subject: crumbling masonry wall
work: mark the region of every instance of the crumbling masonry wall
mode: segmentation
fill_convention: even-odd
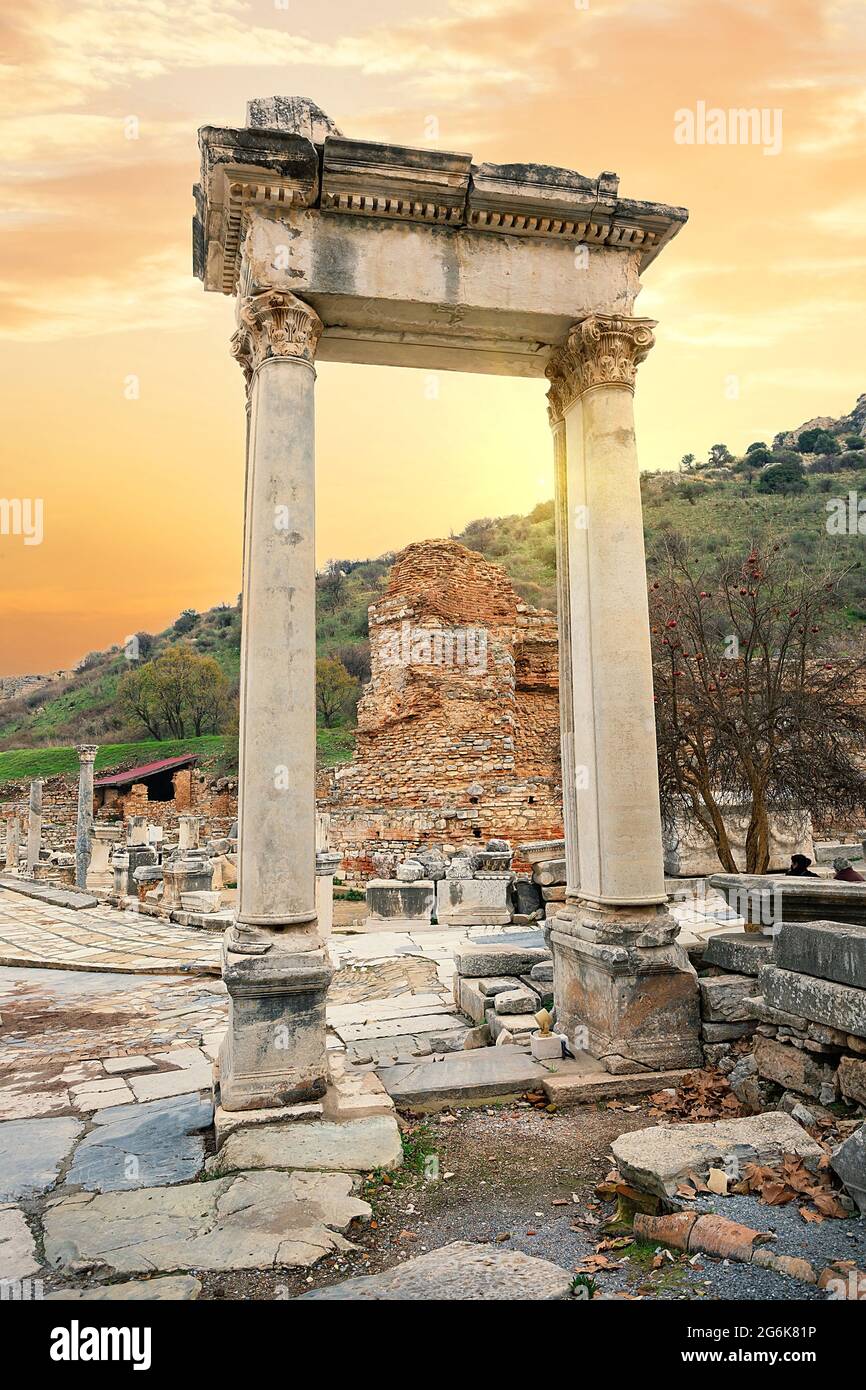
[[[355,761],[319,775],[318,808],[331,814],[331,846],[342,855],[345,878],[359,882],[389,870],[411,850],[445,841],[456,844],[503,835],[513,842],[562,837],[558,709],[558,647],[555,615],[523,603],[503,570],[457,543],[443,540],[411,544],[395,558],[386,595],[370,607],[371,678],[359,705]]]

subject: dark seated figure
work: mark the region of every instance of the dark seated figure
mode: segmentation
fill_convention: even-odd
[[[818,878],[818,875],[810,871],[809,866],[812,862],[811,858],[799,853],[791,856],[791,864],[789,869],[785,871],[787,876],[798,877]]]

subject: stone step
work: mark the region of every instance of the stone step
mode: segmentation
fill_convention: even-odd
[[[92,909],[99,906],[98,898],[90,894],[54,884],[3,875],[0,879],[0,887],[16,892],[49,905],[74,910]]]
[[[769,1006],[866,1039],[866,988],[860,988],[799,973],[773,965],[762,967],[759,981],[761,993]]]
[[[377,1073],[396,1105],[416,1109],[434,1110],[450,1104],[472,1105],[503,1097],[517,1097],[527,1090],[538,1089],[554,1070],[570,1069],[570,1062],[542,1063],[535,1060],[526,1051],[514,1045],[497,1048],[491,1047],[447,1054],[439,1059],[424,1059],[415,1064],[399,1064],[378,1069]]]
[[[737,974],[757,976],[761,965],[770,963],[773,953],[773,939],[758,932],[735,931],[712,936],[707,943],[703,955],[703,962]]]
[[[653,1093],[659,1090],[679,1086],[687,1075],[693,1074],[688,1070],[658,1071],[619,1075],[615,1075],[601,1069],[600,1063],[588,1054],[583,1054],[593,1065],[593,1069],[582,1072],[558,1072],[547,1077],[541,1084],[550,1102],[562,1107],[638,1095]]]

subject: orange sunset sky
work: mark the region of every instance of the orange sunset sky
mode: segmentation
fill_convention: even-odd
[[[437,147],[471,152],[476,160],[544,162],[589,173],[617,170],[623,195],[686,205],[691,222],[648,272],[636,311],[658,318],[657,345],[640,373],[636,407],[642,467],[664,469],[720,440],[735,450],[817,415],[847,412],[866,385],[863,347],[866,196],[866,5],[863,0],[593,0],[359,0],[27,0],[0,20],[3,257],[0,265],[3,445],[0,498],[43,498],[45,539],[38,547],[0,534],[0,674],[53,670],[143,628],[157,632],[183,609],[234,599],[240,587],[244,413],[242,375],[228,354],[233,304],[203,290],[191,273],[190,226],[200,124],[243,125],[246,100],[257,95],[302,93],[316,99],[347,135],[424,145],[430,115],[439,119]],[[552,494],[551,451],[542,382],[442,374],[438,400],[428,400],[419,371],[320,364],[318,387],[318,558],[362,558],[460,528],[473,517],[525,511]],[[783,112],[783,146],[774,157],[756,147],[684,146],[674,142],[674,112],[701,101],[711,106],[777,108]],[[140,379],[140,399],[123,394],[130,374]],[[139,139],[126,139],[130,116],[138,118]]]

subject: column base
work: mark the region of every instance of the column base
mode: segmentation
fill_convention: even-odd
[[[547,933],[554,960],[554,990],[558,1031],[565,1033],[574,1048],[591,1052],[612,1074],[703,1066],[700,1038],[700,1008],[696,974],[684,949],[675,943],[679,926],[664,908],[629,908],[616,912],[578,903],[566,906],[553,920]]]
[[[223,947],[223,977],[229,993],[229,1026],[219,1054],[219,1102],[225,1111],[260,1110],[323,1098],[327,1085],[325,1001],[334,968],[314,929],[309,933],[256,930],[257,952],[235,950],[234,927],[227,930]]]

